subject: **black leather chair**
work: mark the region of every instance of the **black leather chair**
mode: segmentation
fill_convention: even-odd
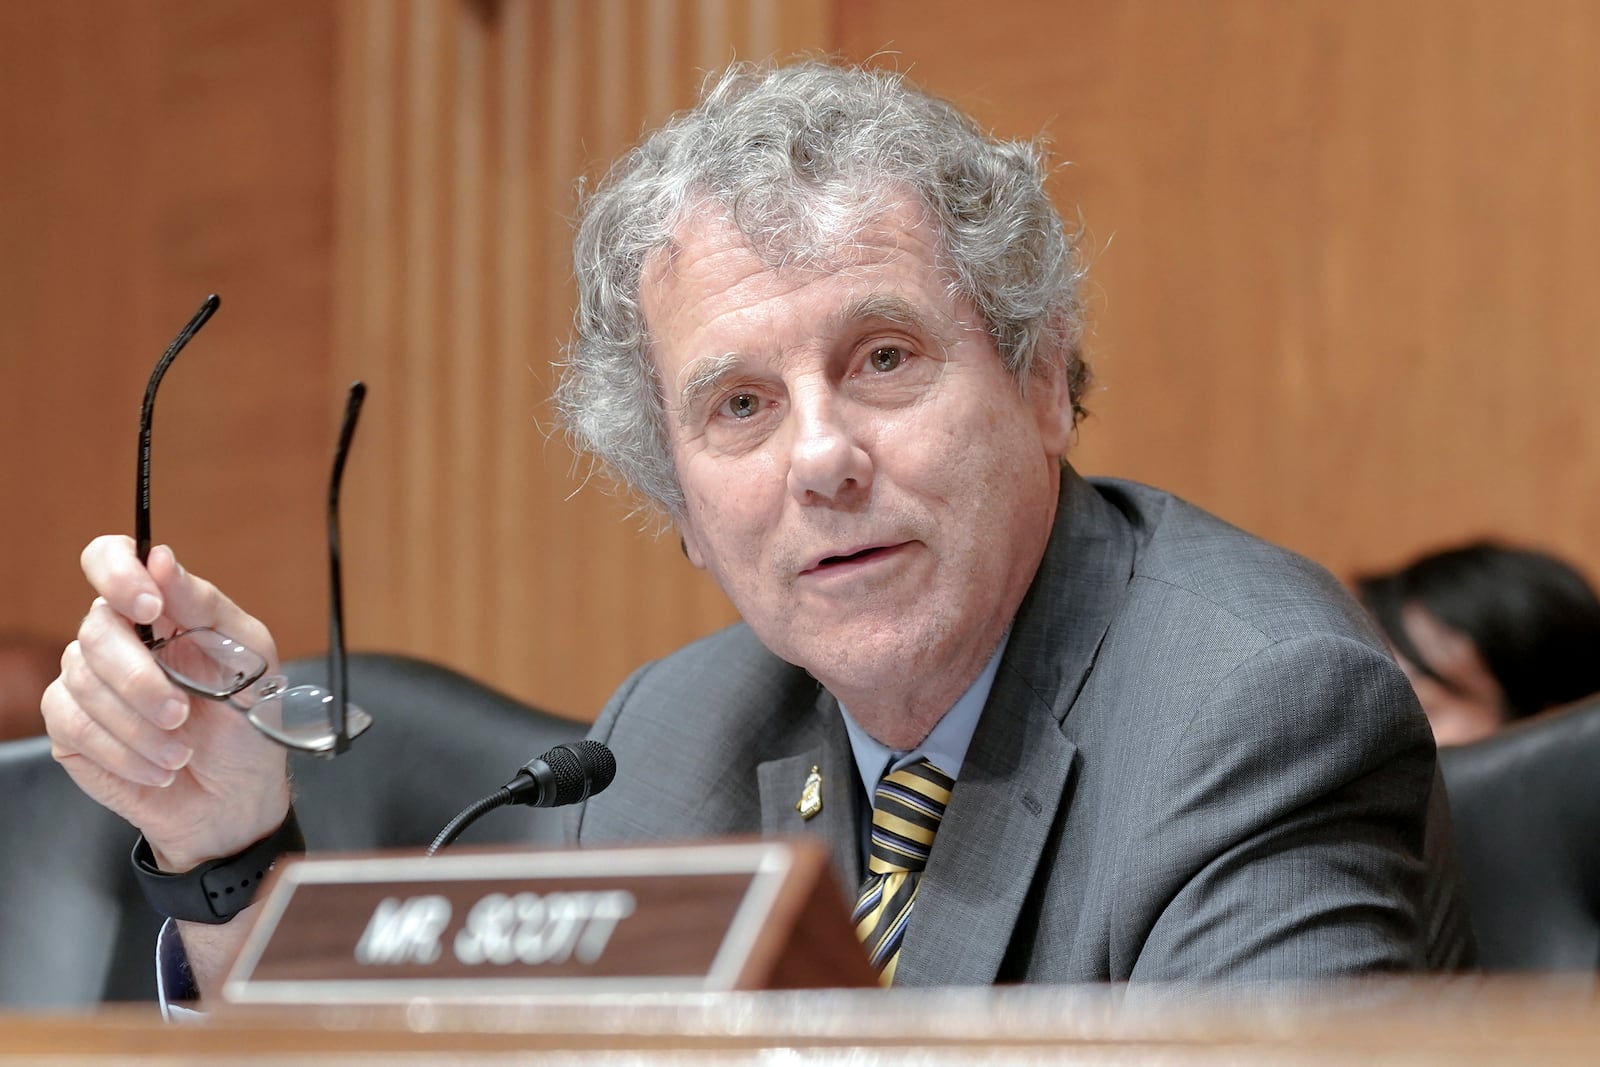
[[[136,833],[126,822],[87,799],[51,757],[47,737],[0,743],[0,975],[0,1007],[82,1006],[105,1000],[154,1000],[154,942],[161,921],[140,896],[128,860]],[[556,744],[582,738],[585,726],[529,707],[450,669],[398,655],[358,654],[349,657],[350,697],[374,715],[374,726],[337,760],[290,756],[296,807],[311,850],[321,851],[426,846],[458,811],[508,781],[522,764]],[[558,845],[564,840],[559,811],[514,807],[491,811],[460,836],[460,844]],[[291,680],[325,683],[325,661],[319,658],[285,665]]]
[[[0,880],[0,1004],[10,1008],[84,1005],[106,1000],[147,1000],[155,998],[154,946],[160,920],[144,901],[133,879],[129,859],[136,832],[123,820],[88,799],[51,757],[49,739],[43,736],[0,743],[0,849],[5,858]]]
[[[1471,745],[1440,749],[1440,764],[1448,788],[1454,831],[1481,967],[1496,971],[1592,971],[1600,967],[1600,701],[1590,701],[1578,707],[1536,717]]]
[[[333,760],[291,754],[291,772],[296,808],[310,848],[318,851],[427,846],[458,811],[506,783],[524,763],[559,743],[582,739],[588,727],[526,705],[453,670],[405,656],[363,652],[348,657],[348,697],[374,715],[374,725],[346,753]],[[559,845],[564,842],[560,811],[514,807],[490,811],[461,835],[457,844]],[[285,664],[285,672],[295,683],[327,684],[326,659],[314,658]]]

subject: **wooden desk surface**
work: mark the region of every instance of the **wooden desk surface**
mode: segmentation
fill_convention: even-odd
[[[1600,1065],[1600,986],[1587,975],[1552,979],[1464,978],[1368,982],[1286,991],[1140,990],[1096,987],[762,993],[471,1004],[420,1001],[401,1008],[223,1009],[195,1024],[163,1025],[150,1007],[115,1007],[88,1014],[16,1014],[0,1017],[0,1064],[374,1064],[400,1059],[406,1064],[918,1064],[1231,1064],[1386,1065]]]

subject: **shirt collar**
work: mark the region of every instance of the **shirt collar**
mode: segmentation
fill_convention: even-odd
[[[920,745],[909,751],[893,750],[870,736],[853,718],[847,708],[840,705],[859,775],[870,807],[873,791],[883,774],[926,758],[952,778],[957,778],[998,670],[1010,633],[1009,627],[986,665],[968,689],[939,721]]]

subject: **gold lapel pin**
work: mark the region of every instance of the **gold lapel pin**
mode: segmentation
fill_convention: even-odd
[[[823,786],[819,766],[813,766],[805,781],[796,809],[804,820],[809,820],[821,811],[823,806],[821,792]]]

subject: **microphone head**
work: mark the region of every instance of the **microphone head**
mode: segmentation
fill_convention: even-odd
[[[587,795],[592,796],[606,789],[614,779],[616,771],[616,760],[611,750],[601,742],[587,739],[576,743],[575,747],[579,762],[584,768],[586,780],[588,784]]]
[[[604,744],[590,739],[574,743],[564,743],[554,747],[541,758],[551,771],[550,787],[538,801],[538,806],[562,806],[579,802],[605,789],[614,779],[616,767],[614,755]]]

